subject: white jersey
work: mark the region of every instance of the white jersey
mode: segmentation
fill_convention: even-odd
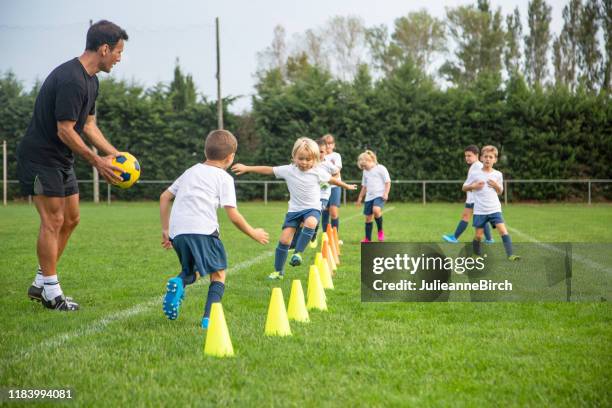
[[[480,161],[475,161],[477,162],[472,163],[468,171],[468,178],[473,171],[482,169],[483,165]],[[473,191],[472,193],[471,191],[466,193],[466,203],[470,204],[474,203]]]
[[[342,168],[342,161],[341,156],[340,154],[336,152],[332,152],[324,157],[324,161],[330,163],[337,168],[337,172],[340,172]],[[339,180],[341,179],[339,173],[336,178]]]
[[[495,181],[503,190],[503,176],[501,172],[494,169],[488,173],[481,169],[479,170],[474,170],[468,177],[464,185],[468,185],[482,180],[485,183],[482,189],[473,191],[474,202],[475,203],[473,215],[484,215],[501,212],[501,204],[496,190],[487,184],[487,181],[491,179]]]
[[[378,164],[369,170],[363,170],[362,185],[366,187],[366,192],[365,201],[369,201],[378,197],[382,197],[385,191],[385,184],[391,181],[388,171],[385,166]]]
[[[175,197],[170,216],[170,229],[169,234],[170,238],[183,234],[202,234],[207,235],[218,233],[219,227],[216,210],[221,206],[236,207],[236,200],[234,180],[227,172],[217,167],[201,163],[198,163],[185,171],[168,189]]]
[[[325,172],[329,173],[331,175],[338,173],[339,169],[329,161],[324,161],[319,164],[319,168],[320,168]],[[332,186],[327,182],[322,182],[320,185],[321,196],[321,200],[329,200],[331,194],[331,190]]]
[[[273,167],[273,171],[276,178],[283,179],[286,181],[290,196],[288,212],[297,212],[309,209],[315,209],[320,210],[321,206],[320,200],[321,194],[321,183],[325,183],[329,182],[331,175],[318,166],[302,172],[295,164],[288,165]]]

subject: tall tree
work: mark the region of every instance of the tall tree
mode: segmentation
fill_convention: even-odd
[[[593,91],[600,85],[601,63],[602,54],[599,50],[597,34],[599,29],[599,16],[600,8],[597,0],[587,0],[583,8],[580,18],[580,23],[578,37],[578,60],[581,70],[579,82],[585,86],[588,90]]]
[[[334,67],[335,72],[340,79],[348,80],[352,79],[356,73],[361,62],[366,48],[366,30],[362,19],[358,17],[352,16],[345,17],[341,16],[335,16],[328,21],[326,27],[327,39],[329,46],[330,54],[335,62]]]
[[[602,24],[604,31],[604,35],[606,56],[603,68],[603,75],[602,89],[606,89],[610,93],[612,93],[612,0],[603,0],[602,14]]]
[[[456,61],[448,61],[441,67],[440,72],[453,82],[457,84],[462,83],[469,83],[473,81],[482,73],[499,74],[501,67],[502,52],[504,45],[505,35],[502,25],[501,9],[499,8],[493,13],[490,9],[489,0],[479,0],[477,9],[472,5],[447,9],[447,26],[450,34],[456,44],[456,49],[455,53]]]
[[[424,9],[416,12],[411,12],[406,16],[401,17],[395,20],[395,28],[392,35],[393,43],[402,51],[402,57],[411,60],[417,67],[426,72],[434,54],[446,51],[445,32],[444,22],[432,16]]]
[[[559,81],[569,86],[570,89],[575,89],[577,72],[578,50],[578,37],[580,21],[580,17],[582,12],[582,5],[581,0],[570,0],[563,10],[563,17],[564,23],[561,33],[558,38],[559,58],[559,71]]]
[[[542,85],[548,73],[548,52],[550,44],[550,37],[551,7],[547,4],[545,0],[531,0],[528,4],[528,20],[529,34],[525,36],[525,69],[527,80],[531,86]]]
[[[399,60],[401,52],[398,48],[397,45],[390,41],[390,38],[387,26],[384,23],[367,29],[365,35],[373,65],[377,70],[387,74],[391,73],[399,64]]]
[[[281,74],[284,74],[286,60],[287,58],[286,31],[282,25],[278,25],[274,27],[273,34],[273,38],[271,44],[262,51],[257,53],[258,65],[258,76],[265,76],[265,73],[270,70],[276,69],[280,70]]]
[[[522,24],[521,24],[519,8],[516,7],[513,13],[506,16],[506,42],[504,52],[504,62],[507,72],[511,76],[517,73],[520,68],[521,53],[520,46],[520,40],[522,36]]]
[[[192,76],[189,74],[184,76],[180,68],[179,59],[177,58],[175,63],[174,76],[173,80],[170,85],[170,95],[173,107],[175,111],[183,111],[187,106],[195,104],[196,100],[196,91]]]

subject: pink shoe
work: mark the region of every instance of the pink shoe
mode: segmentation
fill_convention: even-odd
[[[367,243],[371,242],[369,239],[365,238],[362,240],[361,239],[361,243]]]
[[[382,242],[383,240],[384,242],[385,238],[384,231],[380,230],[379,232],[378,230],[378,241]]]

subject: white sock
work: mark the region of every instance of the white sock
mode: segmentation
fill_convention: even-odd
[[[40,265],[39,265],[36,273],[35,280],[34,279],[33,285],[39,288],[41,288],[44,286],[44,282],[42,272]]]
[[[62,295],[62,290],[58,280],[57,275],[51,276],[43,276],[44,284],[44,291],[43,293],[46,299],[51,300],[58,296]]]

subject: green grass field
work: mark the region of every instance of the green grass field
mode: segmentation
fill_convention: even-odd
[[[229,404],[243,406],[608,406],[612,405],[612,306],[606,303],[360,303],[359,243],[364,225],[360,210],[353,206],[341,208],[341,237],[344,241],[342,263],[334,280],[335,290],[328,292],[328,312],[310,312],[310,324],[292,323],[293,337],[271,338],[262,334],[272,285],[263,279],[272,269],[274,249],[287,204],[242,203],[239,208],[252,225],[264,227],[270,232],[271,244],[263,247],[240,233],[221,215],[222,237],[231,263],[223,305],[236,356],[225,360],[203,355],[204,332],[198,327],[208,286],[202,281],[188,289],[178,321],[167,321],[160,308],[166,280],[179,271],[175,253],[161,249],[157,203],[118,203],[111,206],[83,204],[81,221],[59,265],[62,288],[82,304],[81,312],[68,314],[48,311],[25,297],[36,268],[35,243],[39,221],[33,206],[15,205],[0,209],[0,275],[7,290],[0,299],[2,331],[0,342],[0,388],[72,388],[77,406],[199,406]],[[612,242],[612,205],[508,205],[503,211],[516,243],[530,239],[552,242]],[[388,204],[384,226],[389,241],[439,241],[442,233],[453,231],[462,209],[461,204]],[[306,291],[307,266],[288,268],[288,278],[281,283],[286,303],[292,278],[300,278]],[[311,249],[304,258],[309,265],[314,255]],[[471,228],[462,237],[463,242],[471,240]]]

